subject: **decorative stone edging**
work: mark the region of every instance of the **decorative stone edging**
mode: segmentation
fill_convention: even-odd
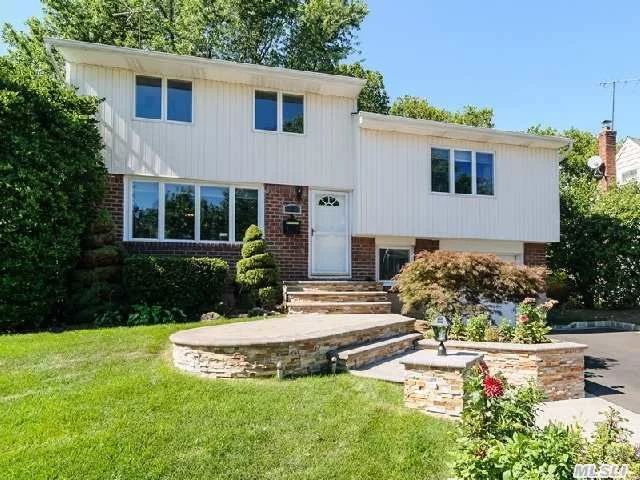
[[[549,400],[560,400],[584,397],[584,352],[588,346],[572,342],[556,342],[541,344],[526,344],[487,342],[450,341],[446,342],[448,348],[467,350],[484,353],[484,359],[491,371],[495,373],[499,372],[503,374],[509,383],[516,385],[525,385],[531,378],[543,389]],[[419,348],[428,349],[437,349],[438,343],[430,339],[425,339],[418,342]]]
[[[580,321],[574,322],[564,325],[553,325],[553,332],[564,332],[573,330],[590,329],[610,329],[626,331],[640,331],[640,325],[632,323],[612,320],[602,320],[600,321]]]

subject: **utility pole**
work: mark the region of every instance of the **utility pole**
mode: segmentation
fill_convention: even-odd
[[[631,79],[627,79],[607,81],[600,82],[600,86],[607,88],[606,87],[612,86],[612,96],[611,119],[611,129],[615,130],[614,126],[615,116],[615,107],[616,85],[619,84],[625,85],[627,84],[640,82],[640,78],[635,78]]]

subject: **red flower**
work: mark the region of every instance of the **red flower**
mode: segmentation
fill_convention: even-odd
[[[487,375],[483,380],[483,385],[486,396],[491,398],[500,397],[504,394],[504,386],[501,380],[498,378]]]
[[[529,319],[529,317],[525,314],[521,314],[519,318],[521,323],[527,323]]]
[[[480,360],[480,361],[478,364],[480,371],[481,372],[483,376],[485,376],[489,374],[489,369],[487,364],[484,360]]]

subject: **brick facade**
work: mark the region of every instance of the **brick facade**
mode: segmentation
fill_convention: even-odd
[[[439,250],[439,240],[417,238],[415,242],[414,253],[416,255],[424,251],[428,251],[431,252]]]
[[[115,224],[116,228],[117,238],[122,239],[123,235],[124,209],[123,211],[124,193],[124,176],[121,174],[108,174],[104,200],[103,201],[103,207],[109,211]]]
[[[265,219],[265,237],[267,241],[269,251],[273,253],[279,266],[282,280],[305,280],[308,276],[309,220],[308,187],[297,187],[286,185],[266,184],[264,205]],[[300,233],[289,235],[283,233],[283,221],[291,215],[285,214],[283,208],[286,204],[298,204],[302,212],[294,217],[301,221]]]
[[[546,256],[545,247],[546,247],[544,243],[524,243],[524,264],[528,266],[546,266]]]
[[[352,261],[351,270],[353,280],[366,281],[375,280],[376,276],[375,266],[376,264],[376,258],[375,238],[371,237],[351,237],[351,257]]]

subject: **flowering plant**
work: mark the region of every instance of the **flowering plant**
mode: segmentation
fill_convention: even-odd
[[[558,302],[554,300],[549,300],[539,306],[535,298],[525,298],[520,304],[517,309],[516,323],[513,341],[517,343],[525,343],[529,344],[540,343],[546,343],[549,341],[546,336],[551,329],[547,324],[547,314]]]

